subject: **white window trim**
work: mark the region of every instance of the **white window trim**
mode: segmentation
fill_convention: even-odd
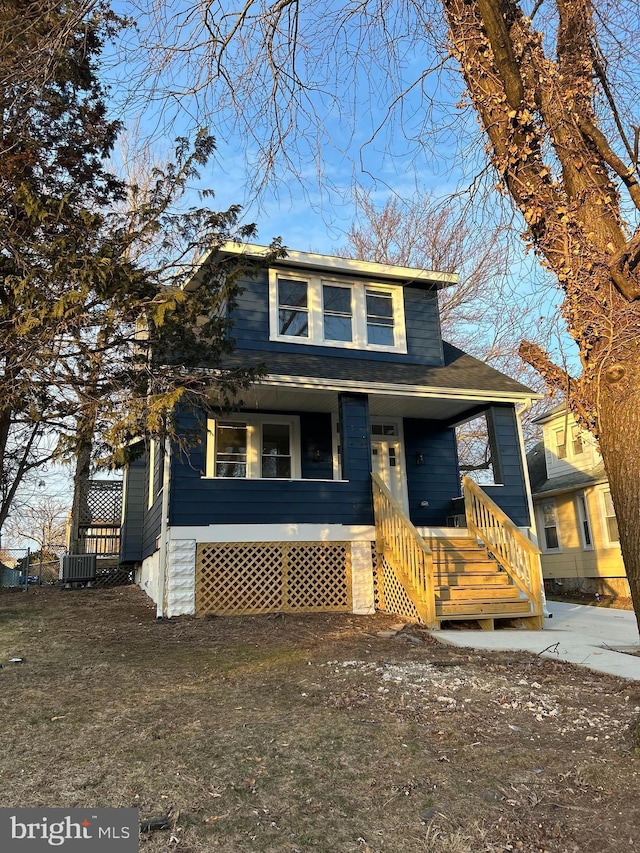
[[[272,268],[269,272],[269,298],[270,340],[298,344],[353,349],[364,351],[407,353],[406,331],[404,309],[403,288],[397,285],[366,281],[362,282],[317,275],[304,276],[299,274],[280,273]],[[307,283],[308,337],[278,334],[279,321],[278,278]],[[322,284],[352,289],[352,341],[338,341],[325,339],[323,333],[323,309]],[[392,296],[394,327],[394,345],[369,344],[367,338],[366,291],[390,292]]]
[[[575,497],[575,502],[576,514],[579,530],[579,536],[583,551],[594,551],[594,541],[593,528],[590,517],[587,497],[585,492],[578,492]],[[585,521],[589,531],[591,543],[587,545],[584,534],[584,525]]]
[[[537,506],[538,532],[538,537],[541,551],[546,554],[557,554],[562,552],[562,540],[561,538],[557,504],[554,498],[549,498],[539,502]],[[556,534],[558,541],[558,548],[551,548],[547,546],[546,541],[543,506],[550,503],[553,505],[554,509],[556,525],[555,523]]]
[[[607,517],[605,495],[611,491],[609,485],[600,487],[597,491],[598,493],[598,501],[600,513],[602,532],[602,543],[605,548],[619,548],[620,544],[619,539],[612,541],[609,537],[609,530],[607,522]]]
[[[155,472],[156,450],[156,440],[151,438],[149,448],[149,467],[148,490],[148,509],[152,509],[155,499]]]
[[[262,414],[231,415],[220,417],[219,421],[225,423],[247,424],[247,477],[241,478],[215,477],[215,451],[216,419],[208,419],[207,427],[206,470],[205,479],[226,480],[254,479],[274,481],[301,479],[301,455],[299,417],[295,416],[272,415],[266,413]],[[264,423],[273,424],[285,424],[290,427],[291,453],[291,477],[285,478],[261,478],[261,467],[262,427]]]

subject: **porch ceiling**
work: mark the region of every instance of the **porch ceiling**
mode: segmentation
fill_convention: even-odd
[[[451,399],[432,397],[409,397],[398,394],[377,394],[369,392],[370,415],[374,417],[404,417],[451,421],[464,417],[465,412],[477,408],[481,401],[477,399]],[[338,391],[315,389],[295,389],[283,387],[263,386],[255,386],[243,393],[244,408],[257,410],[299,412],[338,412]],[[488,406],[492,401],[486,400]]]

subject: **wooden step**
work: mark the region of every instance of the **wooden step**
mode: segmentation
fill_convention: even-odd
[[[462,619],[487,618],[491,617],[500,618],[513,618],[531,613],[531,605],[527,599],[521,599],[517,601],[495,602],[481,602],[477,601],[467,602],[463,601],[449,602],[436,602],[436,614],[438,618],[451,620]]]
[[[510,585],[510,577],[506,572],[500,571],[489,574],[489,573],[472,572],[464,571],[459,572],[443,571],[434,571],[434,578],[436,585],[461,586],[484,586],[489,585],[493,586]]]
[[[434,554],[442,552],[460,551],[460,552],[484,550],[482,546],[478,544],[478,540],[472,537],[468,537],[464,539],[443,539],[440,537],[434,537],[426,540],[427,544]]]
[[[436,601],[483,601],[485,602],[510,600],[519,601],[520,597],[518,588],[511,585],[504,586],[440,586],[435,589]]]
[[[474,560],[464,561],[454,561],[443,563],[434,561],[433,566],[434,572],[447,573],[478,573],[493,574],[501,571],[499,566],[496,561],[490,560]]]

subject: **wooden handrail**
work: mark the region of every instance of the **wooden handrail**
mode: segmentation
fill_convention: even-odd
[[[470,532],[482,541],[487,548],[531,602],[535,616],[543,613],[540,559],[540,551],[522,532],[495,502],[470,477],[464,477],[462,481],[465,504],[466,523]]]
[[[435,610],[435,595],[432,552],[378,474],[372,473],[377,549],[394,571],[417,610],[419,617],[430,628],[435,630],[438,626]]]

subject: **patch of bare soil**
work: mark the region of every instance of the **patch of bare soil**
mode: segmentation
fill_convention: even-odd
[[[156,621],[155,610],[137,587],[98,591],[65,591],[54,588],[0,594],[0,733],[4,753],[0,768],[0,806],[137,806],[143,819],[167,816],[165,827],[141,835],[142,852],[255,851],[262,853],[430,853],[632,851],[639,847],[640,807],[638,800],[640,685],[523,653],[476,653],[440,645],[417,627],[407,626],[393,638],[377,634],[399,620],[386,616],[323,615]]]

